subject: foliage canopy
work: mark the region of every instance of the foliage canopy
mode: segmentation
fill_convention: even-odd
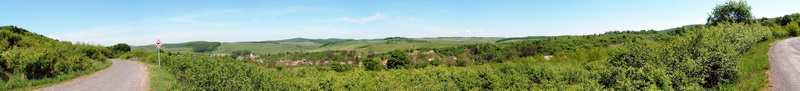
[[[745,2],[747,1],[733,1],[731,0],[722,5],[718,5],[715,7],[707,20],[709,25],[717,25],[720,23],[726,22],[731,23],[749,23],[752,17],[753,17],[750,11],[751,7]]]

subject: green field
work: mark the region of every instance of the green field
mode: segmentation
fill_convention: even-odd
[[[771,45],[784,39],[800,37],[800,13],[768,18],[755,18],[747,1],[730,1],[715,5],[706,18],[704,24],[692,24],[661,30],[646,29],[640,30],[615,30],[591,34],[582,32],[604,27],[621,28],[650,25],[638,23],[629,25],[616,25],[604,20],[626,20],[652,17],[625,17],[604,14],[647,14],[604,8],[596,12],[574,11],[579,13],[552,13],[566,17],[538,17],[534,15],[549,13],[527,8],[521,9],[534,10],[531,14],[502,9],[485,8],[498,11],[465,15],[461,10],[484,10],[466,8],[454,10],[435,7],[397,5],[406,10],[432,9],[459,16],[440,18],[430,18],[386,9],[368,7],[366,11],[378,10],[375,16],[334,18],[318,21],[321,25],[339,22],[350,22],[355,24],[342,24],[337,27],[317,26],[313,23],[280,22],[284,19],[294,20],[299,18],[273,15],[269,20],[259,15],[249,16],[253,11],[259,14],[282,13],[297,15],[326,15],[331,12],[345,14],[356,13],[345,9],[327,9],[328,5],[320,4],[321,9],[300,7],[295,10],[281,11],[280,7],[266,12],[235,8],[214,12],[191,14],[170,18],[171,22],[184,23],[186,27],[197,27],[202,29],[164,27],[182,31],[168,32],[150,28],[171,25],[156,23],[141,24],[143,28],[128,28],[123,25],[85,29],[87,31],[107,30],[96,34],[118,37],[130,37],[114,35],[112,28],[134,32],[150,32],[159,31],[159,36],[173,36],[182,38],[205,37],[228,41],[226,37],[266,38],[292,36],[315,36],[305,34],[323,34],[331,36],[430,36],[441,32],[440,36],[464,36],[477,35],[502,37],[391,37],[371,39],[343,39],[337,38],[319,39],[297,38],[278,40],[225,42],[207,41],[194,41],[164,44],[160,51],[153,45],[130,46],[124,43],[108,46],[58,40],[14,26],[0,26],[0,91],[33,90],[70,82],[78,84],[60,85],[52,89],[63,90],[61,86],[94,89],[100,88],[94,84],[81,83],[108,74],[94,74],[109,68],[120,68],[141,71],[141,67],[126,68],[130,64],[114,64],[108,58],[132,60],[146,67],[148,79],[127,79],[131,82],[146,80],[147,90],[160,91],[258,91],[266,90],[291,91],[372,91],[389,90],[486,91],[490,90],[535,91],[741,91],[781,90],[786,83],[770,83],[770,81],[783,81],[785,76],[770,77],[769,69],[783,71],[784,67],[770,67],[770,61],[780,61],[784,58],[770,58],[770,54],[784,54],[773,50],[791,41],[784,41],[770,52]],[[257,17],[251,24],[224,20],[230,18],[216,15],[240,15],[229,19],[239,19]],[[576,9],[598,7],[580,4],[560,5],[569,9]],[[112,43],[141,39],[136,38],[101,38]],[[129,89],[132,84],[101,84],[104,85],[120,85],[102,89]],[[599,22],[580,17],[584,13],[605,16],[590,19],[603,19]],[[95,35],[81,33],[55,37],[71,40],[71,36],[90,37]],[[576,31],[549,27],[583,28],[588,30]],[[463,19],[493,20],[486,22],[471,22]],[[196,31],[212,31],[215,35],[205,35]],[[457,2],[455,6],[475,6],[471,4]],[[61,29],[81,29],[81,24]],[[258,32],[239,31],[264,28]],[[281,28],[272,26],[292,26],[295,28]],[[248,32],[259,36],[240,35]],[[545,33],[529,33],[528,29]],[[565,33],[586,35],[554,35]],[[110,77],[126,77],[119,73]],[[678,13],[666,12],[675,16],[683,16]],[[510,19],[520,19],[527,22],[516,22]],[[130,82],[123,79],[113,79],[119,82]],[[383,26],[379,24],[396,24],[397,26]],[[539,23],[535,22],[559,24],[555,26]],[[419,27],[410,29],[403,29],[397,27]],[[649,20],[649,22],[664,23],[663,21]],[[358,29],[358,33],[344,32]],[[163,19],[159,17],[142,16],[148,18]],[[540,18],[553,18],[556,22]],[[382,3],[365,3],[378,6]],[[414,21],[408,26],[404,21]],[[180,14],[194,11],[174,12]],[[203,28],[214,25],[218,28]],[[312,17],[302,19],[319,20]],[[603,20],[606,16],[615,17]],[[492,16],[487,18],[473,16]],[[611,4],[602,5],[630,6]],[[424,23],[430,21],[442,23]],[[509,16],[518,17],[504,19]]]
[[[754,23],[729,23],[702,25],[691,25],[660,31],[649,30],[635,31],[614,31],[601,34],[551,37],[544,38],[536,37],[509,39],[501,42],[475,39],[465,40],[455,38],[447,39],[431,39],[419,38],[415,39],[392,37],[382,40],[342,41],[326,43],[302,53],[293,53],[264,55],[257,59],[265,62],[244,61],[226,57],[184,56],[164,56],[164,68],[176,78],[183,78],[187,80],[168,80],[172,83],[179,83],[191,90],[376,90],[385,89],[408,90],[649,90],[762,90],[769,81],[765,73],[769,68],[768,56],[769,44],[777,40],[800,35],[796,19],[778,17],[759,20]],[[141,52],[142,62],[156,63],[156,58],[152,52]],[[332,63],[292,65],[285,60],[296,62],[334,62]],[[367,56],[353,53],[376,52]],[[800,18],[800,14],[783,16]],[[364,62],[356,64],[347,64],[351,61]],[[289,47],[300,48],[296,45]]]
[[[206,55],[214,53],[223,54],[229,54],[234,51],[248,50],[256,54],[270,54],[290,52],[313,52],[330,51],[345,50],[349,51],[372,52],[380,53],[395,50],[422,48],[436,48],[457,46],[466,44],[487,43],[491,43],[504,38],[496,37],[440,37],[436,38],[412,38],[415,40],[428,41],[426,42],[409,42],[389,43],[385,40],[359,40],[337,39],[308,39],[298,38],[282,40],[272,41],[246,42],[235,42],[223,43],[210,52],[193,52],[193,49],[187,46],[183,43],[164,44],[163,51],[168,52],[186,54],[195,54]],[[135,50],[156,51],[155,46],[151,45],[145,45],[143,46],[136,46],[131,49]]]

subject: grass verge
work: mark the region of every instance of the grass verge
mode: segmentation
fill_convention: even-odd
[[[769,83],[767,71],[770,69],[769,57],[767,54],[771,46],[770,44],[778,40],[786,39],[792,37],[787,37],[783,38],[778,38],[760,42],[753,46],[746,52],[742,54],[741,58],[736,60],[737,66],[736,66],[739,71],[739,76],[738,81],[730,84],[726,84],[722,86],[721,85],[722,89],[732,90],[751,91],[761,90]]]
[[[149,76],[150,78],[148,82],[149,86],[148,90],[153,91],[173,91],[181,89],[178,87],[185,87],[183,86],[179,86],[182,84],[179,84],[177,78],[166,70],[162,68],[160,68],[156,65],[150,63],[144,62],[142,62],[138,60],[130,60],[136,62],[143,64],[148,68]]]
[[[91,62],[95,62],[92,67],[86,70],[74,72],[67,74],[63,75],[59,75],[55,77],[42,79],[28,80],[26,80],[10,81],[3,86],[0,87],[0,89],[7,89],[13,91],[26,91],[38,89],[52,86],[68,82],[75,80],[80,80],[75,78],[82,78],[90,76],[90,75],[105,69],[109,67],[114,63],[109,60],[105,61],[93,61]]]

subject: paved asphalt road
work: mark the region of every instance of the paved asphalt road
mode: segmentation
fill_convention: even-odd
[[[770,61],[771,68],[769,71],[770,81],[771,86],[771,90],[776,91],[785,91],[800,90],[800,37],[794,37],[796,38],[791,38],[779,41],[773,45],[770,49],[768,53]]]
[[[135,62],[128,61],[116,59],[110,59],[113,61],[113,65],[111,67],[96,73],[93,75],[79,80],[42,89],[39,91],[142,91],[147,90],[148,73],[143,65]]]

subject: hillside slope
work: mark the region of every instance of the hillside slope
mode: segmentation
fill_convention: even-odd
[[[382,39],[363,39],[359,40],[349,39],[314,39],[296,38],[283,40],[269,41],[243,42],[237,42],[223,43],[211,50],[213,51],[199,52],[195,51],[192,47],[186,45],[190,43],[201,42],[206,42],[204,41],[200,41],[181,43],[163,44],[165,45],[162,49],[167,52],[186,54],[197,54],[206,55],[214,53],[228,54],[234,51],[250,51],[256,54],[270,54],[292,52],[314,52],[329,51],[346,50],[351,51],[355,50],[360,51],[368,51],[381,53],[394,50],[398,50],[418,48],[433,48],[450,47],[467,44],[488,43],[503,39],[498,37],[440,37],[436,38],[407,38],[411,40],[424,41],[426,42],[398,42],[388,43],[389,41]],[[135,50],[156,51],[155,46],[151,45],[145,45],[143,46],[136,46],[131,49]]]
[[[112,51],[105,47],[83,44],[75,44],[68,42],[55,40],[14,26],[4,26],[0,28],[0,81],[0,90],[22,88],[66,80],[107,67],[107,65],[100,64],[108,64],[106,57],[111,55]]]

